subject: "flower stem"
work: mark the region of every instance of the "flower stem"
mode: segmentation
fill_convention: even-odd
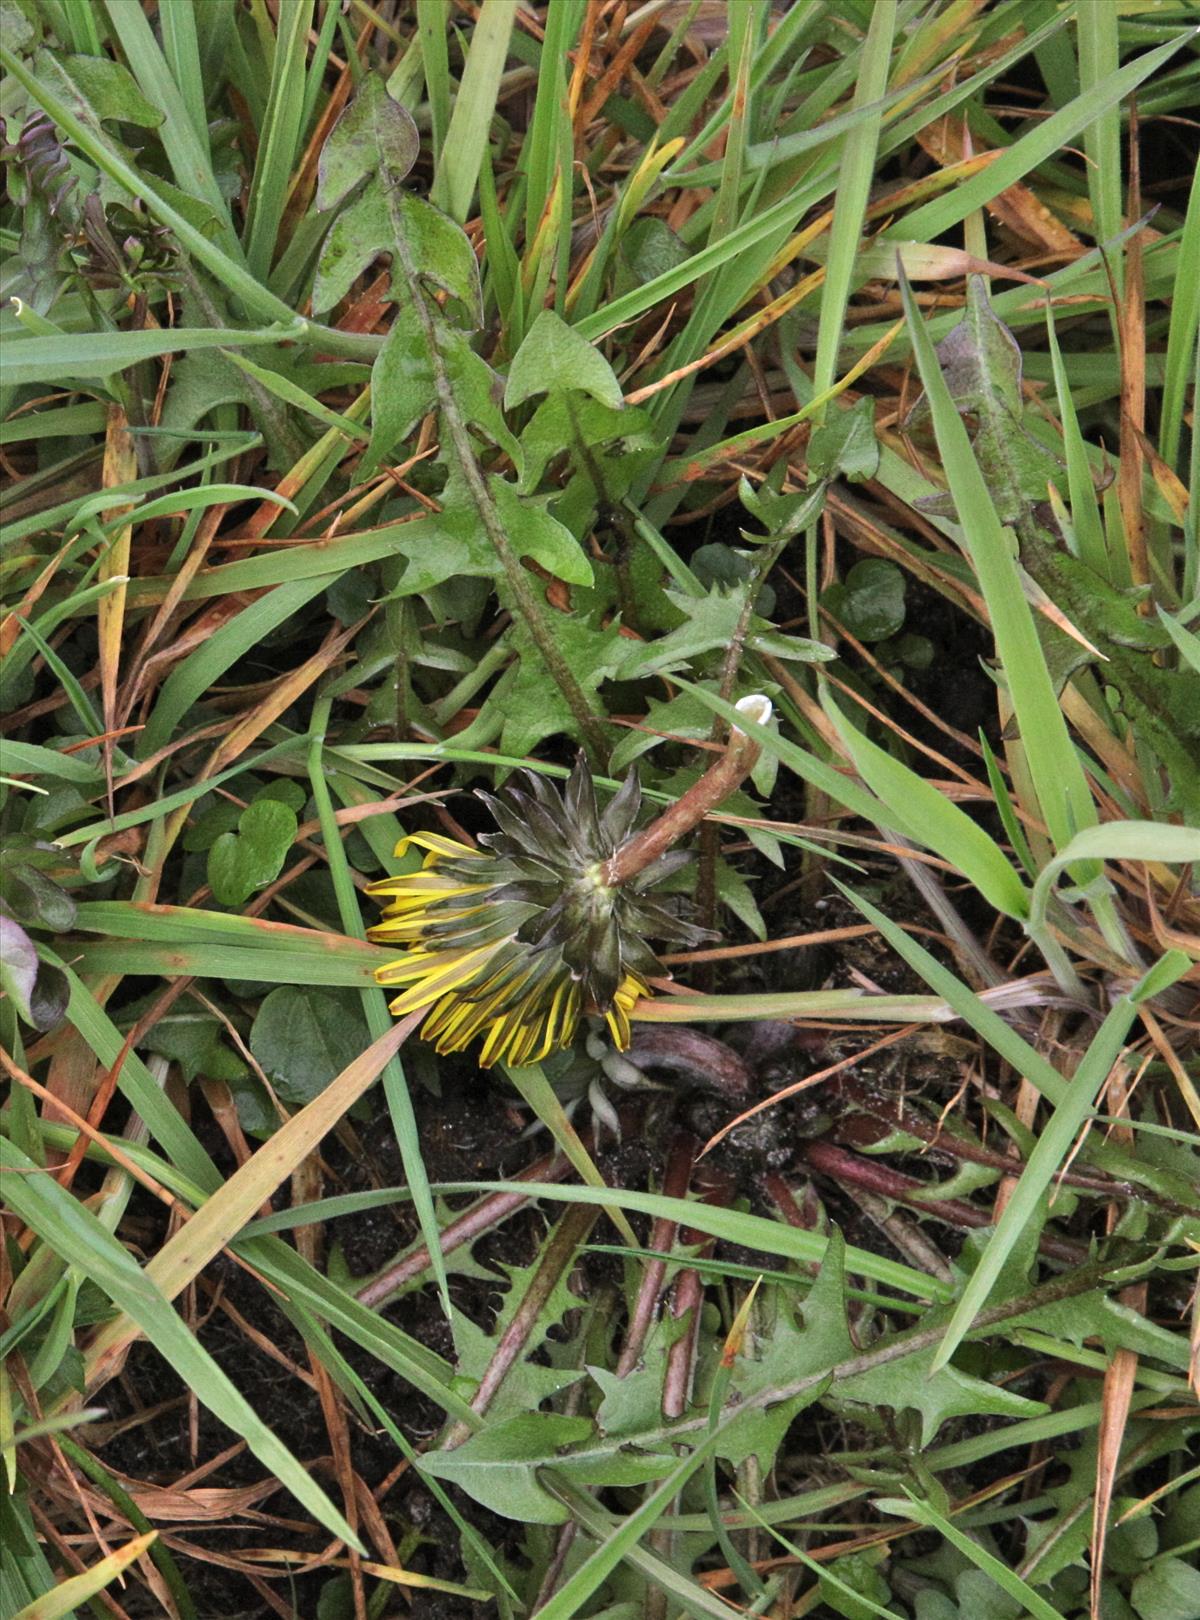
[[[729,796],[753,769],[760,752],[759,743],[734,726],[724,752],[705,774],[656,820],[618,848],[601,869],[601,881],[612,888],[627,882],[656,860],[696,826],[708,812]],[[763,725],[770,717],[771,705],[765,697],[756,695],[742,700],[738,707],[751,719]]]

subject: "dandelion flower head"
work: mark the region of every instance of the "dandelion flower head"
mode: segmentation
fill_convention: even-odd
[[[640,786],[632,773],[601,815],[590,775],[580,760],[561,794],[542,777],[527,771],[497,797],[481,792],[499,830],[480,835],[481,849],[436,833],[410,833],[397,846],[397,856],[414,846],[427,852],[421,869],[371,884],[370,893],[387,898],[383,919],[369,934],[378,942],[404,946],[404,955],[376,971],[380,985],[403,988],[390,1007],[398,1017],[429,1007],[422,1031],[441,1054],[464,1050],[480,1039],[479,1064],[529,1065],[571,1044],[584,1016],[603,1016],[618,1049],[630,1044],[630,1011],[662,968],[647,938],[688,944],[706,936],[648,893],[689,857],[671,850],[620,886],[604,882],[603,866],[632,832],[640,808]]]

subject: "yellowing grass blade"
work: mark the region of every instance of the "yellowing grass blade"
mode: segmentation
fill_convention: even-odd
[[[283,1125],[202,1207],[158,1252],[144,1268],[144,1278],[164,1299],[173,1300],[210,1260],[226,1246],[369,1087],[420,1020],[420,1013],[394,1026],[348,1066],[321,1093]],[[101,1383],[112,1371],[127,1347],[143,1330],[128,1314],[121,1314],[96,1336],[85,1357],[84,1382]]]
[[[101,1560],[89,1570],[68,1579],[23,1607],[13,1616],[13,1620],[59,1620],[105,1588],[149,1548],[157,1538],[158,1531],[151,1531],[139,1536]]]
[[[13,1416],[12,1387],[5,1365],[0,1362],[0,1489],[6,1489],[10,1495],[16,1490],[17,1478],[16,1449]]]
[[[99,658],[104,725],[107,733],[116,728],[116,697],[121,641],[125,616],[132,523],[120,523],[100,558],[99,583],[120,580],[115,588],[101,596],[97,602]],[[131,483],[137,478],[136,453],[124,409],[114,404],[107,409],[106,439],[102,470],[102,484],[106,490]],[[112,811],[112,738],[105,737],[103,751],[110,815]],[[110,522],[133,510],[129,504],[123,504],[104,512],[103,521]]]

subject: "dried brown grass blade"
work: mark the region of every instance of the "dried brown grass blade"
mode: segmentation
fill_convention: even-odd
[[[1101,1620],[1104,1557],[1111,1505],[1139,1362],[1135,1352],[1119,1347],[1105,1372],[1098,1440],[1096,1486],[1093,1502],[1090,1585],[1089,1589],[1091,1620]],[[1121,1063],[1115,1066],[1108,1084],[1108,1105],[1115,1116],[1127,1115],[1132,1086],[1127,1068]],[[1120,1291],[1120,1303],[1143,1313],[1147,1305],[1147,1284],[1139,1281]],[[1127,1149],[1134,1148],[1133,1132],[1126,1123],[1114,1124],[1111,1135]],[[1111,1231],[1120,1216],[1115,1202],[1108,1207],[1108,1226]]]
[[[362,628],[362,621],[329,638],[319,650],[301,666],[273,684],[271,692],[235,726],[215,751],[207,771],[209,775],[217,774],[236,759],[293,703],[329,669]]]
[[[1072,259],[1084,252],[1084,245],[1074,233],[1058,219],[1030,187],[1018,182],[1008,187],[987,203],[987,210],[996,219],[1044,254]],[[929,126],[917,135],[918,142],[936,161],[944,165],[958,163],[967,155],[965,147],[966,125],[964,119],[942,120]]]
[[[1137,1354],[1125,1349],[1117,1349],[1108,1367],[1104,1379],[1101,1417],[1098,1434],[1097,1477],[1094,1497],[1091,1545],[1090,1608],[1092,1620],[1101,1620],[1101,1600],[1104,1556],[1111,1503],[1138,1365]],[[1138,1288],[1144,1302],[1145,1290]]]

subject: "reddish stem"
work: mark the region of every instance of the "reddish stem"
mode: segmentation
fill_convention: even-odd
[[[637,1067],[665,1071],[684,1080],[735,1099],[743,1099],[750,1088],[750,1072],[740,1056],[725,1043],[684,1026],[640,1026],[635,1030],[631,1044],[624,1056]]]
[[[740,730],[734,729],[723,754],[696,783],[650,825],[624,843],[601,868],[601,881],[613,888],[629,881],[677,843],[701,821],[706,814],[730,795],[752,770],[760,752],[759,744]]]
[[[556,1287],[575,1261],[580,1244],[584,1242],[600,1212],[595,1207],[575,1206],[566,1210],[546,1247],[514,1315],[502,1334],[470,1404],[479,1416],[485,1414],[509,1373],[525,1352],[530,1338]],[[444,1440],[442,1449],[449,1450],[463,1443],[472,1432],[468,1425],[460,1422],[452,1427]]]
[[[626,1377],[637,1365],[652,1322],[665,1277],[667,1265],[666,1260],[650,1260],[646,1264],[616,1371],[618,1377]],[[662,1190],[664,1196],[682,1199],[686,1196],[698,1143],[689,1133],[681,1132],[675,1138],[668,1158]],[[673,1244],[677,1227],[674,1221],[660,1217],[653,1223],[648,1247],[662,1253],[668,1252]]]
[[[671,1311],[675,1318],[689,1317],[687,1329],[670,1347],[664,1378],[662,1408],[664,1417],[671,1419],[682,1417],[687,1408],[692,1388],[704,1288],[699,1271],[690,1266],[679,1273],[673,1289]],[[723,1207],[729,1205],[735,1189],[732,1179],[708,1169],[709,1184],[701,1190],[705,1204]],[[715,1247],[715,1239],[695,1229],[685,1228],[679,1236],[683,1245],[698,1247],[698,1259],[710,1255]]]
[[[1012,1174],[1015,1161],[1005,1154],[986,1149],[947,1132],[915,1112],[876,1096],[854,1080],[852,1073],[838,1088],[842,1095],[852,1099],[861,1110],[861,1114],[843,1119],[837,1129],[838,1138],[852,1146],[868,1147],[885,1138],[896,1127],[917,1137],[933,1152],[953,1161],[963,1160]],[[1067,1169],[1056,1178],[1059,1183],[1105,1196],[1150,1203],[1178,1214],[1193,1214],[1194,1210],[1147,1186],[1135,1186],[1096,1174]]]
[[[446,1256],[499,1224],[525,1205],[535,1195],[537,1185],[561,1180],[569,1168],[565,1158],[550,1156],[538,1161],[520,1174],[515,1180],[534,1184],[528,1192],[515,1191],[490,1195],[469,1208],[447,1225],[441,1234],[441,1252]],[[357,1290],[356,1299],[370,1308],[378,1307],[400,1288],[427,1269],[430,1264],[429,1249],[422,1244]]]
[[[975,1229],[991,1224],[992,1216],[962,1200],[926,1198],[927,1184],[879,1162],[862,1158],[828,1141],[811,1141],[804,1146],[804,1157],[812,1168],[844,1187],[860,1188],[929,1215],[951,1226]],[[1079,1245],[1044,1236],[1039,1245],[1042,1254],[1066,1263],[1079,1264],[1086,1258],[1086,1251]]]

